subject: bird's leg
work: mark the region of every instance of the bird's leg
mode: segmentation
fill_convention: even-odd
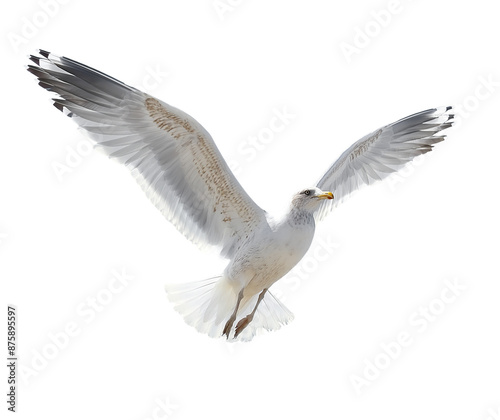
[[[237,302],[234,310],[232,314],[226,323],[223,331],[222,335],[226,335],[226,338],[229,339],[229,334],[236,317],[240,303],[243,297],[243,289],[242,288],[238,295]]]
[[[255,313],[261,301],[263,300],[264,296],[268,289],[266,288],[267,289],[263,289],[259,296],[255,306],[252,312],[244,318],[239,321],[236,327],[235,332],[235,337],[237,337],[248,325],[253,319]]]

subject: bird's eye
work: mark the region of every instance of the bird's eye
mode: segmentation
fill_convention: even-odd
[[[311,194],[311,190],[305,190],[304,193],[307,197],[308,196]]]

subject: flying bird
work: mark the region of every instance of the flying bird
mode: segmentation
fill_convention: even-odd
[[[369,185],[400,169],[414,158],[432,150],[433,145],[444,140],[443,130],[451,126],[453,118],[450,107],[433,108],[409,116],[378,129],[357,141],[338,158],[315,185],[301,189],[292,197],[288,213],[283,218],[275,219],[255,203],[236,179],[207,131],[193,118],[184,112],[101,72],[64,56],[57,56],[45,50],[38,50],[38,54],[30,56],[28,70],[38,78],[40,86],[57,95],[53,100],[55,107],[76,122],[105,154],[127,166],[146,194],[167,219],[187,238],[201,247],[215,247],[228,262],[221,276],[204,280],[166,287],[169,299],[188,324],[213,337],[225,337],[229,340],[249,341],[260,330],[276,330],[293,319],[293,315],[268,289],[292,269],[306,253],[314,237],[316,223],[360,186]]]

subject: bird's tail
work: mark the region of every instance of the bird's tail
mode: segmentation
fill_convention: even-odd
[[[169,285],[165,286],[169,300],[173,303],[175,308],[184,318],[186,322],[200,332],[216,338],[222,336],[222,332],[227,321],[233,312],[237,301],[238,292],[224,276],[221,276],[184,284]],[[258,331],[264,329],[269,331],[276,330],[293,320],[293,314],[273,295],[268,291],[259,305],[251,323],[234,339],[234,329],[238,321],[250,313],[256,304],[258,296],[242,300],[235,322],[229,336],[231,341],[250,341]]]

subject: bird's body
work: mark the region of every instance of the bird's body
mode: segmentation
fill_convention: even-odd
[[[261,232],[253,237],[248,243],[243,242],[241,247],[236,253],[225,272],[239,286],[244,287],[247,295],[252,296],[269,287],[289,272],[303,257],[309,248],[314,236],[315,228],[314,218],[311,213],[301,214],[291,212],[278,222],[270,221],[268,226],[264,226]]]
[[[214,337],[220,336],[227,317],[238,303],[238,310],[235,319],[247,316],[257,304],[259,295],[263,290],[267,291],[277,281],[288,273],[303,257],[308,250],[314,237],[315,223],[312,213],[294,208],[277,222],[271,216],[253,233],[240,241],[233,257],[229,262],[220,278],[215,282],[196,282],[188,287],[166,286],[170,297],[182,314],[186,313],[204,315],[185,317],[186,321],[201,332],[205,332]],[[266,307],[269,312],[267,321],[277,329],[281,323],[286,324],[293,318],[291,313],[268,292],[258,307]],[[254,328],[247,328],[239,339],[251,339],[255,332]],[[229,339],[236,325],[227,333]],[[243,291],[240,302],[238,302],[239,291]],[[201,312],[199,308],[207,308]]]
[[[228,339],[249,340],[261,329],[276,330],[291,320],[293,315],[268,289],[290,271],[304,256],[313,241],[316,224],[339,203],[362,184],[368,185],[398,170],[415,157],[431,150],[434,144],[445,139],[440,131],[450,127],[453,115],[449,113],[450,107],[435,108],[420,112],[383,127],[357,141],[337,159],[315,186],[301,191],[292,198],[289,212],[278,222],[258,206],[248,195],[233,175],[208,132],[188,114],[96,70],[70,59],[39,50],[40,56],[30,56],[34,64],[27,69],[37,76],[42,87],[57,94],[53,105],[77,122],[105,153],[127,166],[153,203],[187,238],[202,247],[213,246],[229,261],[221,276],[191,283],[182,283],[167,286],[168,297],[187,322],[199,331],[214,337],[225,335]]]

